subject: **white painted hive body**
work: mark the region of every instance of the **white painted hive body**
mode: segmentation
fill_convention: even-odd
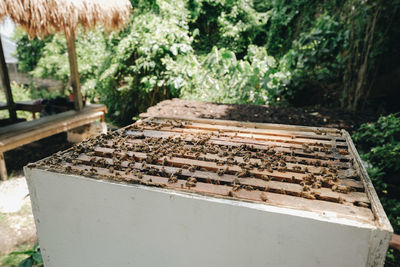
[[[209,120],[173,120],[165,118],[151,118],[84,143],[25,168],[40,243],[46,266],[378,266],[383,265],[392,229],[347,132],[333,129]]]

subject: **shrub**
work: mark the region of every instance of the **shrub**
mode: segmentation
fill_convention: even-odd
[[[191,44],[192,40],[188,33],[187,18],[183,1],[177,1],[170,3],[166,1],[158,1],[159,5],[155,8],[137,11],[133,18],[129,28],[118,41],[116,46],[112,50],[112,59],[108,61],[103,71],[98,78],[97,88],[101,101],[107,104],[111,118],[125,124],[131,122],[132,116],[144,111],[150,106],[160,100],[179,95],[179,91],[169,85],[164,58],[174,61],[178,55],[183,55],[192,52]]]
[[[169,82],[172,86],[181,91],[181,96],[185,98],[224,103],[246,103],[259,104],[272,103],[276,102],[276,96],[280,95],[282,88],[290,82],[287,74],[278,72],[275,59],[267,54],[265,48],[251,45],[248,49],[248,53],[243,60],[238,60],[235,53],[227,49],[214,47],[210,53],[205,56],[199,56],[191,55],[180,57],[175,61],[165,59],[170,78]]]
[[[360,126],[359,130],[353,134],[353,138],[357,145],[361,153],[361,157],[371,165],[367,170],[377,192],[381,202],[392,225],[396,233],[400,233],[400,197],[399,192],[400,178],[400,119],[399,114],[393,114],[380,117],[377,122],[364,124]],[[394,250],[389,250],[387,260],[389,262],[400,262],[400,255],[394,254]]]

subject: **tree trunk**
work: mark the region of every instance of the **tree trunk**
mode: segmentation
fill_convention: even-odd
[[[351,24],[350,31],[349,42],[350,46],[348,50],[346,70],[343,77],[343,92],[341,102],[342,107],[352,111],[359,109],[361,100],[366,100],[372,87],[368,84],[373,79],[369,76],[376,71],[374,66],[370,67],[371,61],[371,51],[373,50],[376,25],[382,9],[381,3],[364,3],[372,6],[371,7],[373,14],[368,15],[369,19],[365,24],[358,18],[361,16],[368,16],[364,13],[359,13],[364,7],[355,8],[360,5],[360,1],[350,1],[349,6],[350,14],[348,19]]]

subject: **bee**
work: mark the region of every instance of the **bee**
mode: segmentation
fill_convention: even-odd
[[[236,186],[235,184],[232,188],[233,191],[238,191],[240,188],[240,186],[236,184]]]
[[[288,170],[287,169],[286,167],[280,167],[282,168],[278,168],[278,172],[279,171],[283,173],[284,173]]]
[[[114,167],[112,166],[111,165],[108,169],[110,173],[113,173],[114,171]]]
[[[326,168],[322,168],[319,173],[321,175],[325,175],[327,172]]]
[[[164,174],[166,173],[166,171],[164,167],[161,168],[161,173]]]
[[[267,195],[263,192],[261,192],[260,197],[261,200],[265,202],[269,199],[268,198]]]
[[[305,191],[310,191],[310,186],[308,185],[304,185],[302,190]]]
[[[188,178],[185,185],[187,185],[185,186],[189,188],[191,187],[195,187],[197,182],[196,178],[192,177],[191,177],[189,178]]]
[[[189,165],[186,165],[186,164],[181,167],[184,169],[189,169]]]
[[[272,179],[270,176],[266,175],[262,175],[261,178],[262,180],[269,181]]]
[[[338,203],[342,204],[346,201],[341,197],[339,197],[338,199]]]
[[[291,168],[295,171],[301,171],[302,169],[300,166],[296,165],[295,165]]]
[[[338,192],[346,194],[350,192],[351,191],[351,187],[343,185],[338,185],[335,191],[339,191]]]
[[[191,166],[187,169],[191,172],[195,172],[196,170],[196,166],[192,166],[194,165]]]
[[[360,201],[356,201],[353,203],[357,206],[365,208],[369,208],[369,207],[368,203],[367,203]]]
[[[178,179],[176,177],[172,176],[168,178],[168,183],[177,183],[178,181]]]
[[[322,186],[320,182],[316,182],[312,184],[312,188],[317,189],[321,188]]]
[[[241,172],[236,175],[239,177],[248,177],[250,173],[249,172],[248,170],[242,170]]]
[[[139,172],[136,174],[139,179],[142,179],[143,178],[143,174],[140,172]]]
[[[164,166],[168,164],[168,161],[166,157],[163,159],[162,165]]]
[[[303,198],[312,199],[310,200],[315,200],[316,198],[314,195],[308,192],[302,192],[301,195]]]
[[[218,169],[217,171],[217,175],[220,176],[224,175],[224,170],[222,169]]]
[[[237,191],[233,189],[234,190],[229,190],[227,195],[230,197],[234,197],[234,195],[233,191]]]
[[[254,190],[252,186],[248,185],[243,185],[243,188],[248,191],[250,191]]]

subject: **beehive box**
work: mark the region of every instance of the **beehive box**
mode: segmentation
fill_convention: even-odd
[[[348,133],[336,129],[198,119],[156,118],[152,117],[111,133],[82,143],[66,151],[61,152],[25,168],[35,220],[46,266],[378,266],[383,265],[388,244],[393,231]]]

